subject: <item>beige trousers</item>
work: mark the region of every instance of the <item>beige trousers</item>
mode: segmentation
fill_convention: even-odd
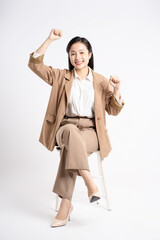
[[[99,150],[99,144],[95,124],[95,119],[79,117],[79,118],[70,117],[68,118],[64,117],[61,122],[60,126],[56,134],[56,141],[59,147],[61,148],[60,153],[60,161],[58,170],[54,185],[52,191],[56,193],[59,197],[64,198],[71,200],[73,193],[77,175],[81,176],[79,173],[78,169],[84,169],[90,171],[88,161],[88,156],[95,151]]]

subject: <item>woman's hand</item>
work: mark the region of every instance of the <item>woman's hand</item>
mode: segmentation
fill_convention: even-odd
[[[109,83],[113,86],[115,90],[119,90],[120,88],[120,82],[121,84],[119,77],[115,76],[112,76],[111,74],[109,81]]]
[[[119,77],[115,76],[112,76],[111,74],[109,81],[109,82],[112,86],[113,88],[113,92],[118,98],[119,100],[121,98],[120,91],[120,82],[121,84]]]
[[[48,37],[48,39],[53,41],[56,40],[60,39],[62,36],[62,30],[54,29],[52,29]]]

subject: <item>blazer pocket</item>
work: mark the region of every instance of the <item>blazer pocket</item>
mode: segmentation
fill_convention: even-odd
[[[56,116],[55,115],[47,114],[46,115],[46,120],[52,123],[54,123],[56,119]]]

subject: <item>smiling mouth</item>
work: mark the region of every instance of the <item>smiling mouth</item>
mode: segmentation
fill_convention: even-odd
[[[76,65],[79,65],[83,63],[83,61],[81,62],[75,62]]]

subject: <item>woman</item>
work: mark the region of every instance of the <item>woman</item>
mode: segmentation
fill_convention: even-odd
[[[100,197],[97,187],[91,177],[88,162],[88,156],[99,149],[102,157],[107,156],[111,150],[111,147],[105,126],[105,109],[109,115],[118,115],[124,105],[120,92],[120,79],[116,76],[110,76],[109,80],[105,77],[93,71],[94,67],[92,46],[86,38],[76,37],[70,40],[66,49],[68,54],[69,70],[65,69],[58,69],[44,65],[43,60],[44,54],[49,45],[54,41],[62,38],[62,31],[57,29],[52,29],[48,37],[40,47],[35,52],[31,53],[28,65],[32,71],[45,81],[52,86],[52,90],[43,125],[39,141],[52,152],[56,144],[61,149],[60,154],[61,157],[56,179],[53,188],[53,192],[57,193],[62,198],[59,210],[51,225],[52,227],[63,226],[70,220],[70,215],[73,208],[71,202],[77,174],[82,177],[88,190],[89,202],[97,201]]]

